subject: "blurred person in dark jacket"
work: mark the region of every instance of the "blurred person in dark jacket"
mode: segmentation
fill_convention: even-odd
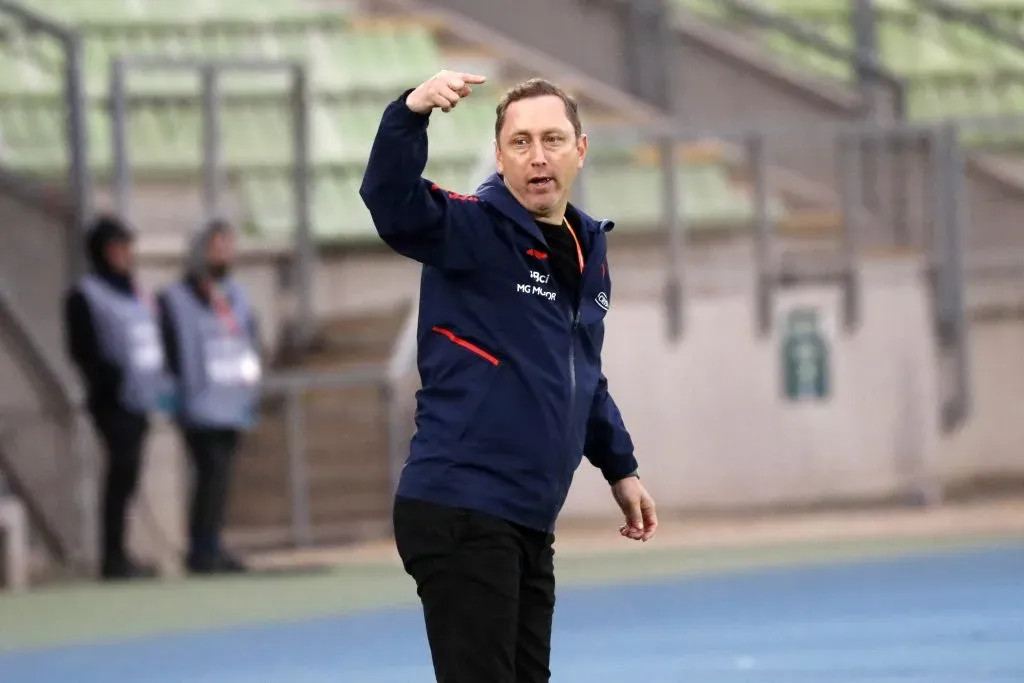
[[[90,271],[75,284],[65,298],[65,326],[67,351],[83,380],[87,395],[87,408],[104,447],[106,469],[102,487],[101,576],[107,580],[149,577],[155,574],[152,568],[143,566],[131,558],[126,547],[126,523],[128,507],[138,488],[150,413],[157,409],[162,395],[167,390],[164,357],[155,310],[150,300],[141,291],[134,276],[134,237],[130,229],[115,216],[103,216],[98,219],[88,232],[86,242]]]
[[[231,275],[234,239],[229,223],[217,220],[202,229],[191,242],[183,277],[162,292],[159,299],[161,327],[171,373],[178,380],[177,422],[189,453],[194,475],[189,514],[189,547],[186,563],[191,573],[202,574],[245,571],[245,566],[222,546],[221,536],[230,485],[232,465],[242,436],[252,425],[261,371],[257,318],[242,287]]]

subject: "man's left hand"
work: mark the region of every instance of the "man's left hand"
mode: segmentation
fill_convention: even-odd
[[[612,484],[612,492],[615,499],[625,517],[625,524],[619,528],[621,536],[645,542],[653,536],[658,524],[654,501],[636,476],[631,476]]]

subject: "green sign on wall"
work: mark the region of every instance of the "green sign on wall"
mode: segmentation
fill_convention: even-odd
[[[830,364],[828,344],[820,324],[818,312],[815,308],[797,308],[787,315],[782,337],[782,360],[784,387],[786,399],[790,401],[818,401],[826,399],[830,394]]]

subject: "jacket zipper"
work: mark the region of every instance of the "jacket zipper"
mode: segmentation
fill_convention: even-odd
[[[570,303],[570,334],[569,357],[570,390],[569,409],[567,424],[567,448],[570,456],[574,456],[572,450],[574,442],[575,409],[576,391],[575,346],[576,335],[580,320],[580,303],[582,299],[585,264],[581,243],[574,230],[567,219],[563,217],[563,222],[573,239],[579,261],[580,273],[580,279],[578,295],[576,301]]]
[[[566,446],[570,456],[574,455],[573,450],[573,441],[575,418],[576,386],[577,382],[575,364],[575,340],[580,318],[578,305],[574,310],[570,308],[570,319],[571,323],[568,358],[569,362],[569,373],[570,387],[569,408],[566,423]]]

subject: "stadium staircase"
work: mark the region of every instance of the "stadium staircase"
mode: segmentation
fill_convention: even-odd
[[[0,168],[0,380],[0,470],[13,492],[26,504],[30,524],[35,578],[59,574],[71,568],[80,542],[81,523],[74,503],[77,492],[71,474],[79,468],[68,439],[74,424],[72,406],[78,395],[61,349],[60,300],[65,283],[64,264],[71,214],[63,199],[63,187],[28,179]]]
[[[381,536],[389,531],[390,509],[390,478],[387,437],[387,411],[381,387],[368,385],[341,389],[312,390],[304,394],[306,465],[310,483],[309,514],[313,542],[333,544]],[[230,523],[228,542],[235,547],[253,550],[278,548],[288,544],[292,531],[292,510],[288,476],[286,403],[280,399],[265,400],[260,423],[247,439],[236,470],[228,516]],[[324,320],[320,328],[316,348],[289,364],[309,370],[337,371],[349,367],[385,363],[407,313],[406,308]]]

